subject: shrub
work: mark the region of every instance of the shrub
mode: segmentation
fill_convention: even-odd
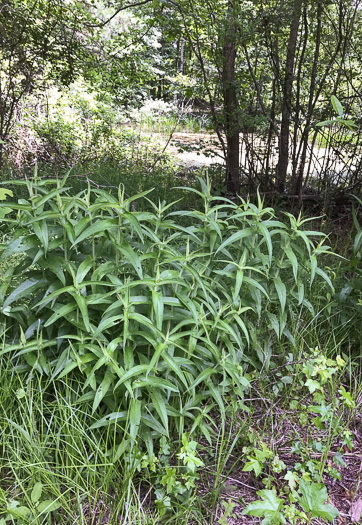
[[[351,329],[351,320],[353,320],[356,327],[356,339],[360,342],[360,323],[362,311],[362,267],[361,263],[362,257],[362,229],[358,219],[357,212],[353,207],[353,220],[356,231],[353,244],[353,248],[350,260],[347,261],[343,268],[343,287],[336,296],[337,302],[342,306],[341,315],[341,320],[343,324],[349,324],[349,329]],[[362,200],[357,197],[355,197],[359,204],[362,205]]]
[[[288,214],[289,226],[277,220],[272,209],[242,201],[237,205],[225,198],[210,195],[210,183],[200,180],[201,190],[191,189],[203,202],[203,211],[170,211],[172,204],[152,204],[153,213],[136,211],[137,200],[147,197],[145,192],[127,199],[121,186],[117,198],[99,189],[89,189],[72,196],[64,180],[18,181],[14,187],[26,186],[29,198],[0,204],[13,212],[1,220],[12,229],[2,244],[2,260],[10,264],[2,279],[0,298],[1,352],[13,360],[17,370],[29,374],[36,373],[52,379],[73,378],[83,381],[83,395],[77,402],[90,403],[97,418],[93,428],[116,425],[123,442],[122,451],[141,439],[151,448],[153,439],[177,430],[181,436],[186,424],[191,426],[191,435],[197,428],[210,440],[212,421],[208,413],[212,404],[217,406],[224,421],[228,399],[242,401],[254,370],[269,367],[274,339],[287,340],[289,348],[295,342],[289,327],[294,316],[303,321],[303,311],[313,309],[308,299],[317,276],[332,286],[328,277],[318,265],[318,257],[329,249],[323,245],[324,234],[302,229],[306,221]]]
[[[42,99],[27,99],[22,108],[18,123],[7,146],[6,163],[7,168],[15,167],[17,171],[25,171],[36,163],[52,167],[57,170],[72,166],[90,164],[98,165],[106,162],[113,165],[131,166],[137,170],[141,165],[143,173],[147,173],[156,163],[158,167],[171,168],[175,172],[174,162],[161,144],[141,135],[136,131],[124,127],[124,122],[127,117],[117,108],[106,93],[93,93],[88,91],[85,85],[76,82],[69,90],[58,91],[54,87],[47,90]],[[32,104],[37,106],[37,112],[32,111]]]

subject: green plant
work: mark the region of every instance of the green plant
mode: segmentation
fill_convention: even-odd
[[[278,497],[275,489],[267,489],[256,492],[261,499],[251,503],[243,510],[242,514],[260,517],[264,517],[262,524],[272,524],[287,523],[287,518],[294,525],[298,522],[305,523],[311,523],[313,518],[321,517],[331,521],[340,514],[331,504],[325,502],[328,498],[327,489],[323,483],[311,483],[304,479],[299,479],[295,473],[288,471],[284,478],[288,483],[289,489],[280,490],[281,497]],[[294,505],[296,501],[302,509],[302,512]],[[288,497],[290,505],[286,503]]]
[[[131,453],[126,453],[121,457],[117,456],[118,446],[114,448],[110,446],[115,440],[115,432],[107,428],[99,430],[90,430],[88,425],[95,420],[91,413],[91,407],[77,405],[75,401],[82,393],[82,384],[63,380],[46,381],[37,374],[26,378],[12,370],[9,362],[4,357],[0,359],[1,378],[0,393],[0,513],[14,500],[20,502],[20,506],[32,508],[36,517],[35,509],[30,500],[31,491],[36,479],[44,485],[40,501],[47,499],[58,502],[59,508],[48,515],[44,512],[37,521],[29,520],[36,525],[45,522],[71,524],[75,522],[86,523],[93,520],[95,513],[100,521],[108,516],[110,523],[116,525],[120,519],[134,523],[153,523],[150,516],[157,513],[141,506],[140,484],[149,480],[148,471],[140,468],[140,472],[131,462]]]
[[[2,248],[2,260],[19,254],[2,285],[0,322],[3,329],[3,348],[0,353],[13,358],[18,371],[59,380],[66,377],[83,381],[83,394],[76,403],[91,406],[98,419],[91,429],[114,428],[122,451],[130,450],[142,440],[152,457],[152,441],[176,431],[181,436],[189,422],[209,439],[214,427],[207,416],[207,407],[217,405],[223,422],[225,418],[225,399],[242,398],[253,377],[245,371],[270,367],[271,327],[277,339],[295,340],[288,329],[288,319],[308,305],[307,294],[317,275],[332,286],[329,278],[317,263],[318,257],[329,250],[321,242],[315,243],[313,239],[324,236],[314,231],[304,231],[302,227],[306,221],[288,214],[290,227],[275,219],[273,209],[243,201],[238,205],[210,194],[210,182],[200,180],[201,190],[189,189],[202,199],[204,210],[168,212],[171,204],[152,204],[153,212],[136,212],[135,203],[146,194],[126,198],[121,186],[117,197],[98,189],[88,189],[74,196],[69,195],[66,176],[62,181],[39,179],[17,182],[15,186],[27,188],[29,198],[5,204],[15,212],[6,222],[13,228],[11,237]]]
[[[248,460],[244,466],[242,471],[254,471],[255,475],[259,476],[264,467],[266,461],[274,455],[267,447],[264,442],[260,442],[261,449],[253,448],[252,453],[247,456]]]
[[[299,519],[304,523],[311,523],[311,519],[315,517],[322,517],[331,520],[339,514],[332,505],[324,503],[327,498],[327,491],[324,483],[313,483],[310,475],[317,474],[317,464],[323,465],[322,471],[324,467],[322,460],[316,461],[312,460],[310,451],[322,452],[322,445],[314,442],[312,447],[308,444],[297,442],[290,452],[302,454],[304,464],[295,464],[293,468],[287,471],[283,478],[278,480],[275,476],[286,470],[286,464],[279,459],[278,455],[269,450],[265,443],[259,442],[260,448],[252,448],[252,454],[247,455],[248,460],[244,466],[243,471],[253,471],[257,477],[263,472],[264,476],[263,483],[267,486],[267,490],[256,492],[262,499],[250,503],[242,513],[260,517],[265,516],[263,523],[287,523],[287,518],[295,525]],[[295,501],[304,509],[301,513],[295,506]],[[339,453],[339,465],[344,463],[342,457]],[[299,478],[298,472],[302,472],[302,479]],[[287,506],[286,499],[292,504]],[[247,454],[250,449],[244,449]],[[338,464],[337,458],[334,463]],[[267,475],[264,470],[268,469]]]
[[[6,199],[8,196],[13,197],[13,193],[11,190],[3,188],[0,188],[0,201],[6,200]],[[0,220],[4,218],[5,216],[6,215],[12,211],[12,209],[8,207],[5,207],[0,210]]]
[[[354,225],[356,230],[356,234],[354,240],[351,259],[344,268],[344,277],[347,276],[344,280],[344,284],[341,290],[336,296],[337,301],[343,306],[341,316],[343,323],[350,323],[353,318],[355,319],[358,332],[360,321],[360,317],[362,310],[362,271],[361,267],[362,251],[362,230],[359,223],[355,207],[353,205],[352,212]],[[317,125],[321,127],[327,126],[337,122],[339,125],[346,126],[352,131],[358,127],[353,119],[344,120],[344,110],[342,105],[336,97],[332,96],[331,100],[333,108],[337,114],[336,120],[320,122]],[[362,200],[354,194],[353,196],[361,206]]]
[[[228,525],[227,517],[228,518],[236,518],[236,516],[234,512],[233,511],[235,507],[235,503],[230,500],[229,498],[228,502],[222,501],[222,504],[224,508],[224,513],[222,517],[218,520],[219,525]]]
[[[290,505],[286,505],[284,498],[278,498],[275,490],[263,490],[256,492],[261,499],[251,503],[243,510],[242,514],[260,517],[264,517],[262,524],[286,524],[288,518],[293,525],[300,523],[312,523],[312,518],[321,518],[326,519],[332,522],[339,514],[337,510],[330,504],[325,502],[328,497],[326,488],[323,484],[309,483],[300,479],[299,488],[292,493],[292,501],[297,501],[303,510],[298,510],[294,504]]]
[[[362,269],[361,265],[362,257],[362,229],[359,223],[355,206],[352,210],[353,216],[353,220],[356,232],[353,245],[353,249],[351,258],[345,266],[344,271],[344,283],[342,288],[337,295],[337,302],[343,306],[343,308],[341,316],[344,323],[349,323],[354,316],[358,332],[362,310]],[[362,200],[357,197],[355,197],[361,207],[362,204]]]
[[[173,132],[178,132],[197,133],[210,125],[209,118],[207,114],[193,112],[191,107],[186,107],[180,108],[176,103],[166,102],[157,98],[156,100],[147,100],[141,108],[132,110],[130,113],[131,122],[139,125],[141,129],[152,132],[169,134]]]
[[[25,494],[23,498],[25,500],[23,506],[21,501],[14,499],[6,503],[5,517],[0,519],[0,525],[4,525],[8,522],[21,524],[25,523],[34,522],[40,518],[45,518],[44,517],[60,507],[60,504],[55,500],[44,499],[43,494],[43,485],[40,481],[29,487],[29,494]]]
[[[317,127],[323,127],[335,124],[337,123],[345,126],[353,132],[353,128],[359,127],[355,123],[353,119],[344,119],[344,110],[342,105],[336,96],[332,94],[331,101],[333,108],[337,115],[334,120],[329,120],[317,123]]]
[[[156,488],[155,492],[156,498],[155,502],[161,517],[163,517],[166,511],[170,510],[176,505],[186,506],[192,497],[193,492],[196,487],[195,482],[199,479],[198,468],[203,467],[204,463],[196,454],[197,443],[193,440],[189,440],[185,433],[182,437],[182,447],[179,453],[176,455],[179,461],[177,466],[170,466],[170,447],[165,440],[165,437],[161,438],[161,451],[160,462],[162,469],[159,470],[159,474],[155,483]]]

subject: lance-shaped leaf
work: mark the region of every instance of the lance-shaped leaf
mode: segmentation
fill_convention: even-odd
[[[73,244],[76,245],[88,238],[99,234],[104,232],[104,231],[119,227],[119,223],[118,219],[109,219],[105,220],[99,220],[94,223],[87,229],[81,233],[79,237],[75,239]]]
[[[158,414],[165,429],[168,436],[168,417],[167,413],[166,406],[163,396],[160,390],[156,388],[153,388],[149,390],[149,391],[152,402],[156,410],[157,414]]]

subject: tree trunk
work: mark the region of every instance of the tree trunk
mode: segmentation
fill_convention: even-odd
[[[234,193],[238,192],[240,188],[239,155],[239,134],[238,111],[235,71],[236,51],[236,29],[234,9],[233,3],[229,3],[223,47],[223,64],[222,79],[224,104],[225,126],[226,143],[227,147],[226,156],[226,182],[227,190]]]
[[[181,39],[180,52],[180,73],[183,74],[184,72],[184,42],[185,44],[184,38]]]
[[[307,152],[310,127],[314,106],[314,98],[316,86],[317,75],[320,51],[322,24],[322,15],[323,7],[322,0],[319,0],[317,8],[317,19],[316,40],[310,84],[309,93],[308,110],[307,112],[304,130],[301,138],[302,150],[298,173],[293,173],[292,188],[292,193],[294,194],[301,195]]]
[[[280,193],[284,193],[289,157],[289,146],[290,122],[292,103],[292,90],[294,78],[294,64],[296,51],[296,47],[299,27],[303,0],[294,0],[293,9],[293,16],[290,28],[285,69],[283,92],[282,114],[282,118],[279,142],[279,156],[277,170],[277,188]]]

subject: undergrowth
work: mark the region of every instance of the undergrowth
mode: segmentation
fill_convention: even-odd
[[[273,209],[241,200],[237,205],[225,198],[212,196],[209,181],[200,180],[200,190],[187,188],[201,201],[200,211],[172,211],[172,203],[154,203],[148,191],[128,198],[120,186],[116,195],[90,186],[74,195],[68,179],[37,179],[13,182],[12,190],[2,190],[2,231],[1,260],[7,267],[0,281],[1,370],[2,374],[0,426],[2,523],[128,523],[208,523],[216,513],[224,524],[236,512],[265,518],[263,523],[310,523],[315,517],[332,520],[339,514],[327,500],[326,475],[338,478],[345,450],[353,450],[353,437],[349,429],[359,407],[359,382],[346,384],[355,363],[342,322],[324,333],[320,327],[333,317],[335,276],[323,266],[323,258],[330,252],[323,233],[306,229],[309,220],[286,213],[286,222],[277,219]],[[273,434],[275,403],[282,412],[291,410],[297,418],[289,445],[302,460],[288,463],[280,459]],[[248,474],[255,493],[263,479],[259,500],[238,498],[238,505],[225,495],[234,493],[228,480],[236,470]],[[309,427],[308,438],[296,439],[295,428]],[[146,199],[150,211],[137,210],[140,199]],[[28,194],[10,202],[20,189]],[[326,461],[333,449],[334,465]]]

